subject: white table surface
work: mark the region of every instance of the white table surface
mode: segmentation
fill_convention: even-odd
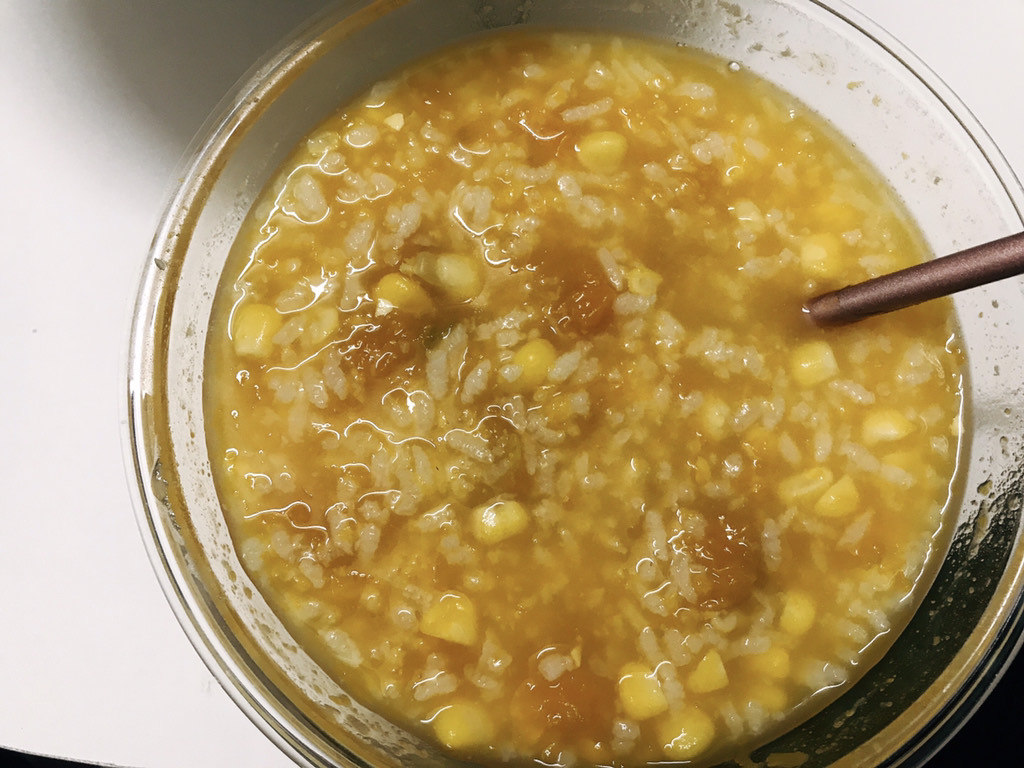
[[[276,767],[291,764],[230,701],[195,654],[167,605],[140,541],[122,458],[120,401],[124,394],[124,357],[137,280],[182,151],[209,111],[259,54],[323,3],[316,0],[208,2],[204,0],[0,0],[0,431],[0,746],[60,757],[137,768]],[[907,45],[952,87],[986,127],[1020,177],[1024,175],[1024,56],[1024,0],[853,0],[852,4]]]

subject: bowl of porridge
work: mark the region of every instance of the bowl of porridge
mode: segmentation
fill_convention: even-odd
[[[140,292],[129,361],[130,463],[139,485],[139,525],[173,608],[200,655],[243,710],[299,765],[892,765],[926,760],[956,729],[1012,657],[1021,630],[1022,290],[1013,280],[838,329],[815,329],[800,308],[811,296],[1021,230],[1024,193],[979,126],[943,86],[894,41],[842,8],[815,2],[345,2],[312,21],[258,68],[199,139],[155,240]]]

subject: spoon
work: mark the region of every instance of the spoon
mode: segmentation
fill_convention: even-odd
[[[921,264],[823,294],[811,299],[804,305],[803,310],[814,324],[823,327],[849,324],[873,315],[885,313],[943,296],[1024,273],[1024,231]]]

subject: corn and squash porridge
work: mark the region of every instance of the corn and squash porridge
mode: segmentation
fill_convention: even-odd
[[[634,766],[663,761],[710,761],[767,739],[863,673],[907,619],[935,550],[957,455],[962,361],[949,304],[938,302],[838,330],[816,330],[799,311],[808,296],[921,261],[923,240],[879,178],[817,116],[738,66],[654,42],[590,35],[535,33],[485,37],[418,62],[344,108],[303,141],[251,213],[222,279],[207,353],[206,412],[215,481],[243,565],[295,637],[354,697],[460,758],[487,764]]]

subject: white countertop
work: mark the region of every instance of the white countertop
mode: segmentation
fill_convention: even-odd
[[[133,768],[219,768],[228,764],[272,768],[291,764],[232,703],[194,652],[168,606],[146,556],[135,521],[120,440],[125,348],[138,277],[182,151],[215,103],[263,51],[323,3],[311,0],[233,2],[113,0],[0,0],[0,317],[0,494],[0,638],[0,747]],[[1024,0],[977,0],[973,3],[926,0],[853,0],[852,4],[906,44],[958,93],[990,133],[1020,177],[1024,175],[1024,102],[1015,84],[1024,79]]]

